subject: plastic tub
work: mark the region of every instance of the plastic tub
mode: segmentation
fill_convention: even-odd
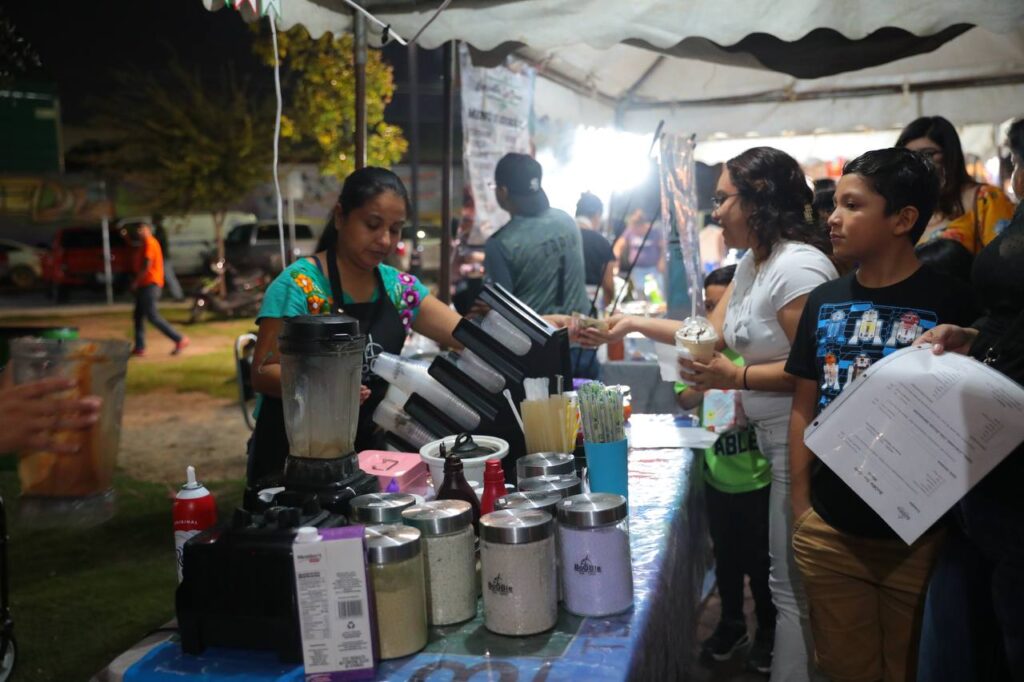
[[[474,435],[473,440],[480,446],[487,447],[493,449],[495,453],[471,458],[462,459],[465,478],[472,484],[482,485],[485,466],[486,461],[492,459],[501,460],[507,455],[509,450],[508,443],[502,439],[494,437],[479,435]],[[457,435],[450,435],[427,444],[420,449],[420,456],[429,467],[435,490],[439,487],[443,479],[444,460],[438,456],[440,445],[443,441],[447,452],[453,448]]]

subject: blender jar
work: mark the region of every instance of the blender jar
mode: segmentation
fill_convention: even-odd
[[[354,442],[358,424],[359,400],[366,337],[359,334],[358,320],[345,315],[330,316],[305,316],[286,318],[279,341],[281,360],[282,401],[290,455],[294,457],[323,460],[336,459],[354,452]]]
[[[24,383],[57,376],[73,379],[77,385],[67,391],[67,399],[95,395],[103,399],[99,421],[87,430],[59,432],[55,437],[65,442],[76,442],[80,449],[73,454],[38,451],[22,453],[18,465],[21,488],[20,513],[26,521],[42,524],[75,525],[91,525],[109,519],[114,513],[112,481],[119,446],[126,376],[130,345],[127,341],[18,338],[11,341],[11,363],[15,383]]]

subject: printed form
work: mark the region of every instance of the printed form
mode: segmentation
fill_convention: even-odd
[[[906,543],[912,543],[1024,440],[1024,388],[998,372],[969,357],[951,353],[935,356],[929,347],[906,348],[875,363],[825,409],[804,432],[805,444],[893,528]]]

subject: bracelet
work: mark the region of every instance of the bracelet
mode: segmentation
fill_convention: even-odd
[[[750,390],[747,379],[747,373],[749,369],[749,365],[745,365],[742,378],[743,390]]]

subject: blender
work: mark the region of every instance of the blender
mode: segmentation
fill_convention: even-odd
[[[300,316],[285,319],[279,342],[281,357],[282,402],[289,449],[284,468],[283,485],[287,491],[316,494],[322,508],[340,514],[346,514],[349,500],[361,494],[379,491],[378,478],[360,471],[354,445],[360,409],[359,397],[366,337],[360,333],[358,320],[346,315],[328,316]]]

